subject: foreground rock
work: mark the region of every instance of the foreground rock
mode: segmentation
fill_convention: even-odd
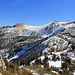
[[[6,67],[3,59],[2,58],[1,54],[0,57],[0,69],[6,70]]]

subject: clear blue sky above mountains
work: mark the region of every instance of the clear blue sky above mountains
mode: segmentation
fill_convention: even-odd
[[[68,21],[66,22],[71,21],[75,21],[75,0],[0,0],[0,26],[9,25],[13,25],[19,23],[25,23],[33,26],[37,26],[41,25],[46,24],[55,20],[64,21]]]

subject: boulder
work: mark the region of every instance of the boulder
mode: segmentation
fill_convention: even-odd
[[[2,73],[0,73],[0,75],[2,75]]]
[[[4,60],[3,61],[1,54],[0,57],[0,69],[6,70],[6,68]]]

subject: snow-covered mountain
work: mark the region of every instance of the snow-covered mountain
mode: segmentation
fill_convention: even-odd
[[[62,22],[62,21],[55,21],[44,25],[42,26],[32,26],[22,23],[15,25],[12,27],[7,26],[7,27],[2,27],[0,28],[0,38],[1,39],[0,42],[1,44],[0,44],[1,50],[0,50],[0,54],[3,54],[3,53],[7,55],[8,54],[8,55],[10,54],[13,53],[13,55],[11,55],[11,58],[12,56],[15,56],[16,58],[26,53],[25,52],[27,52],[29,50],[29,52],[31,52],[30,49],[37,47],[37,46],[44,46],[45,48],[42,47],[42,49],[39,49],[39,50],[37,49],[37,51],[34,52],[34,50],[33,50],[33,54],[30,55],[33,55],[40,52],[40,51],[43,51],[48,46],[48,42],[49,42],[51,37],[53,37],[57,35],[57,33],[60,33],[62,32],[67,34],[68,33],[74,36],[75,34],[74,34],[75,22]],[[49,41],[46,43],[47,40]],[[43,43],[44,45],[41,44]],[[44,45],[46,45],[46,47]],[[6,54],[6,53],[8,53]],[[27,57],[27,56],[26,57]],[[10,58],[10,57],[9,58]]]
[[[59,21],[55,21],[53,22],[52,22],[42,26],[32,26],[22,23],[15,25],[13,26],[15,27],[9,28],[11,27],[3,28],[2,27],[2,31],[1,29],[2,33],[6,33],[6,35],[10,36],[16,36],[14,35],[15,33],[17,37],[17,35],[20,36],[46,36],[52,34],[50,33],[55,33],[55,30],[57,34],[59,30],[62,29],[62,30],[66,29],[70,27],[74,27],[75,25],[75,23],[73,22],[63,22]],[[10,35],[8,35],[8,34],[9,34]]]
[[[33,35],[38,36],[36,35],[42,36],[46,36],[52,34],[50,33],[55,33],[55,30],[57,34],[59,30],[60,33],[61,28],[63,30],[69,28],[70,27],[74,27],[75,26],[74,22],[70,23],[58,21],[53,21],[55,22],[52,22],[42,26],[35,26],[23,25],[22,27],[18,27],[13,29],[16,30],[18,28],[19,35],[23,36],[21,35],[26,36],[35,36]],[[23,32],[23,30],[24,30],[24,31]]]
[[[75,48],[75,22],[65,22],[59,21],[56,21],[49,23],[42,26],[32,26],[22,23],[17,24],[13,26],[6,26],[0,27],[0,55],[4,56],[3,57],[3,59],[7,59],[9,62],[18,63],[18,64],[21,63],[22,59],[24,60],[28,60],[30,57],[30,60],[34,59],[32,60],[34,61],[29,61],[32,66],[33,62],[36,63],[36,59],[35,59],[31,57],[36,56],[38,55],[36,54],[42,53],[42,55],[38,56],[37,60],[41,59],[41,61],[42,63],[46,56],[47,57],[49,58],[48,63],[49,63],[53,66],[57,67],[53,60],[55,60],[53,55],[55,54],[57,58],[58,56],[60,60],[55,62],[61,65],[61,63],[63,60],[61,58],[61,54],[63,53],[67,53],[67,54],[73,61],[75,58],[74,59],[75,55],[75,50],[74,52]]]

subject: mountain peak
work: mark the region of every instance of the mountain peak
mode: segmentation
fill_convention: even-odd
[[[53,22],[61,22],[63,21],[56,20]]]
[[[13,26],[15,27],[19,27],[28,26],[27,24],[23,23],[19,23]]]

